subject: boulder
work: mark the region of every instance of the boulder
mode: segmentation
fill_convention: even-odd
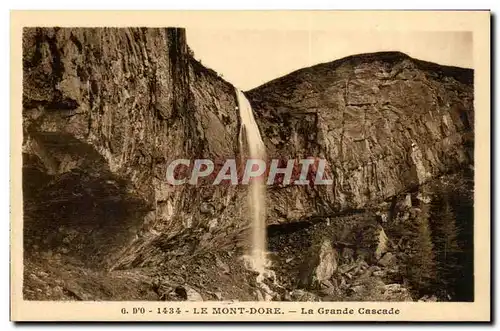
[[[225,274],[229,274],[231,270],[228,264],[224,262],[218,257],[216,257],[216,264],[221,273]]]
[[[332,246],[331,240],[327,239],[323,239],[316,244],[311,246],[302,263],[299,267],[299,286],[306,288],[319,286],[322,282],[331,278],[338,268],[338,253]]]
[[[308,302],[312,301],[314,302],[321,301],[319,297],[316,295],[310,292],[299,289],[296,289],[290,293],[290,297],[292,301],[303,302]]]
[[[364,289],[365,291],[365,286],[363,285],[358,285],[351,287],[351,289],[354,293],[359,294],[363,293]]]
[[[385,271],[381,270],[379,271],[377,271],[373,272],[373,276],[380,277],[384,277],[388,274]]]
[[[374,254],[376,259],[378,260],[381,258],[383,254],[387,252],[388,248],[389,240],[384,230],[381,226],[379,226],[379,230],[376,250]]]
[[[200,213],[202,214],[213,215],[215,212],[215,208],[212,204],[203,202],[205,203],[201,203],[200,208]]]
[[[324,240],[321,245],[319,255],[319,263],[315,271],[315,277],[318,282],[321,282],[330,279],[335,271],[337,270],[337,250],[333,249],[330,240]]]
[[[389,253],[384,254],[380,260],[379,259],[378,264],[384,267],[388,267],[393,265],[396,263],[397,259],[395,255],[394,256],[391,252],[387,252]]]
[[[195,302],[200,301],[204,301],[202,296],[195,290],[192,287],[184,285],[186,286],[179,286],[175,289],[175,293],[182,299],[186,301],[193,301]]]
[[[424,296],[417,301],[420,302],[437,302],[438,300],[436,296],[434,295],[430,296],[426,295]]]
[[[383,292],[383,296],[386,302],[387,301],[413,301],[413,300],[410,294],[410,291],[402,285],[400,284],[389,284],[382,287]]]

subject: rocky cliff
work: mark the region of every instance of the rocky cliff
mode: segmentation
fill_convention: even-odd
[[[326,158],[329,166],[329,178],[333,179],[333,186],[299,187],[273,187],[270,192],[273,202],[271,222],[288,222],[312,216],[327,216],[342,210],[369,208],[391,197],[406,191],[442,174],[473,164],[474,111],[473,104],[473,70],[438,65],[417,60],[397,52],[378,53],[357,55],[299,70],[248,92],[266,143],[269,156],[289,158],[316,157]]]
[[[204,158],[219,160],[240,157],[240,128],[234,87],[192,58],[183,29],[121,28],[25,28],[23,38],[23,173],[25,278],[29,281],[24,293],[28,298],[127,299],[166,299],[153,275],[170,275],[172,282],[212,289],[202,292],[205,299],[255,299],[246,270],[239,260],[247,230],[246,186],[219,185],[171,186],[166,181],[167,166],[172,160]],[[295,158],[310,156],[327,158],[334,186],[314,187],[268,187],[268,224],[279,226],[273,233],[285,233],[282,238],[296,240],[287,224],[318,218],[328,221],[338,213],[371,208],[442,174],[471,165],[473,160],[473,94],[471,70],[445,67],[416,60],[399,53],[378,53],[356,56],[300,70],[247,92],[270,157]],[[282,253],[289,244],[274,236],[271,241],[272,249]],[[372,221],[362,217],[351,223],[359,230]],[[300,235],[300,245],[311,246],[307,236]],[[276,265],[285,265],[290,257],[287,252]],[[43,296],[36,292],[43,287],[50,293]],[[221,280],[228,283],[231,289],[221,289]],[[83,272],[87,280],[77,278]],[[301,273],[295,268],[290,274]]]
[[[169,162],[177,158],[218,158],[233,157],[237,151],[238,123],[234,88],[211,71],[203,67],[190,56],[183,29],[112,29],[85,29],[32,28],[24,30],[23,43],[23,118],[24,122],[23,165],[25,208],[26,249],[54,246],[67,254],[74,254],[93,265],[113,265],[132,242],[136,245],[163,236],[171,237],[185,229],[206,227],[214,213],[225,207],[230,196],[225,187],[172,187],[166,183],[166,170]],[[204,203],[210,204],[211,212],[202,217],[198,207]]]

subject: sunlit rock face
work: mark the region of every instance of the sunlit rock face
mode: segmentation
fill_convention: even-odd
[[[248,96],[256,112],[256,118],[265,141],[269,157],[299,158],[309,156],[327,158],[333,186],[302,187],[292,186],[270,189],[270,222],[288,222],[310,216],[330,214],[342,210],[366,208],[444,173],[473,164],[474,111],[473,104],[473,70],[442,66],[417,60],[397,52],[386,52],[351,56],[340,60],[303,69],[272,81],[248,92]]]

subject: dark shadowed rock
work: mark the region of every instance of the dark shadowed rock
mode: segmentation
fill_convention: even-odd
[[[198,186],[170,186],[166,179],[167,167],[173,159],[207,158],[217,160],[234,157],[238,149],[238,125],[234,87],[194,60],[189,53],[184,30],[159,28],[26,28],[23,37],[23,127],[24,131],[23,160],[25,211],[25,230],[28,235],[27,248],[39,245],[41,249],[58,245],[67,238],[53,230],[62,226],[76,233],[70,244],[78,248],[74,253],[91,266],[103,264],[117,268],[151,264],[165,258],[155,246],[183,231],[191,231],[206,225],[214,211],[226,209],[236,189],[227,186],[207,187],[202,183]],[[233,216],[218,219],[218,227],[223,229],[242,218]],[[200,204],[208,198],[210,203]]]

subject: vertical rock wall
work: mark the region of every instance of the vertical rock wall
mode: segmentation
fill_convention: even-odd
[[[211,201],[214,192],[194,187],[171,187],[166,180],[166,168],[173,159],[234,155],[237,127],[233,87],[193,60],[189,53],[184,29],[120,28],[25,28],[23,38],[23,62],[24,70],[23,93],[23,176],[25,211],[26,248],[28,252],[34,247],[54,248],[55,252],[81,257],[92,265],[109,264],[132,242],[138,242],[138,237],[166,233],[173,234],[194,226],[197,220],[191,220],[183,214],[197,214],[191,209],[202,196]]]

